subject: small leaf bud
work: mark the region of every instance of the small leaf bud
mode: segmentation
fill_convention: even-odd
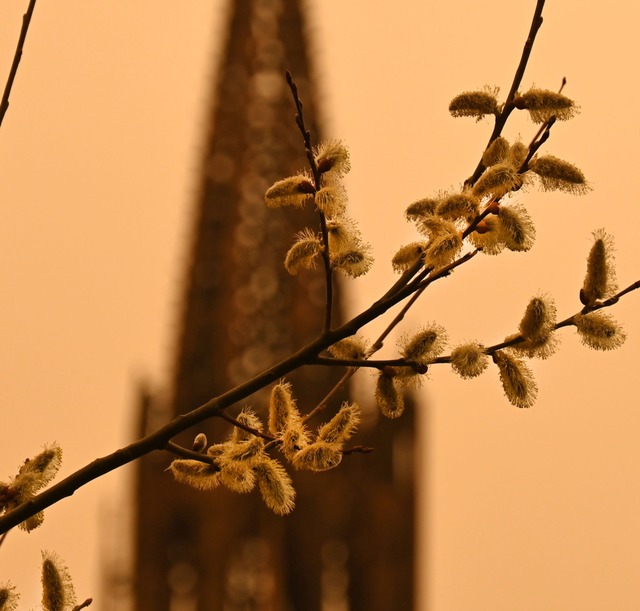
[[[199,433],[194,439],[192,446],[192,450],[199,453],[205,450],[208,441],[206,435],[203,433]]]

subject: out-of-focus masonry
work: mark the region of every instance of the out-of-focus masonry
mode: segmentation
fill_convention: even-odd
[[[316,270],[289,277],[282,264],[295,232],[318,223],[313,210],[267,209],[263,194],[274,181],[297,172],[306,166],[302,139],[294,121],[294,108],[283,74],[288,68],[299,88],[314,143],[318,140],[317,107],[303,16],[298,0],[235,0],[230,2],[225,44],[214,90],[185,280],[169,397],[144,389],[140,395],[138,435],[144,435],[255,374],[312,339],[321,330],[324,307],[324,276]],[[292,473],[297,494],[295,511],[282,518],[268,510],[257,492],[241,495],[222,488],[203,493],[174,482],[166,469],[172,457],[158,452],[139,461],[135,484],[134,559],[130,576],[112,566],[107,570],[104,609],[132,608],[138,611],[360,611],[411,610],[414,606],[414,504],[413,419],[411,415],[376,426],[376,410],[362,406],[367,416],[355,441],[376,448],[373,454],[348,456],[336,469],[321,473]],[[309,366],[290,379],[301,410],[308,411],[324,397],[342,372]],[[230,425],[216,420],[187,433],[178,441],[189,448],[196,433],[204,432],[212,443],[227,437]],[[249,404],[262,414],[268,397],[257,393]]]

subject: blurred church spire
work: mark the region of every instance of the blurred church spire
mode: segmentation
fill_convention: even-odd
[[[139,434],[144,434],[244,380],[309,341],[321,330],[324,304],[323,276],[312,271],[291,278],[283,269],[283,258],[297,230],[318,224],[313,210],[270,210],[264,205],[263,193],[276,180],[298,172],[305,164],[302,141],[294,120],[294,108],[283,76],[286,68],[293,74],[305,105],[305,117],[316,140],[320,132],[303,12],[299,0],[235,0],[229,4],[228,25],[212,101],[190,246],[169,397],[144,392],[139,403]],[[414,509],[413,421],[410,415],[377,426],[373,407],[361,431],[362,443],[376,447],[374,454],[349,456],[337,469],[324,473],[294,473],[298,504],[291,515],[279,518],[266,509],[258,494],[239,495],[222,489],[203,493],[175,483],[165,470],[171,457],[157,452],[138,463],[135,488],[134,564],[131,584],[136,611],[372,611],[413,609]],[[336,373],[318,367],[306,368],[291,379],[300,406],[309,411],[336,382]],[[196,433],[205,432],[212,443],[228,433],[228,427],[214,421],[184,435],[180,442],[188,447]],[[258,394],[249,403],[260,411],[265,396]]]

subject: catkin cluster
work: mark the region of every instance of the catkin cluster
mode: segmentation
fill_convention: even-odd
[[[268,189],[265,195],[266,204],[270,207],[295,206],[300,207],[312,201],[324,221],[324,230],[319,232],[308,228],[299,233],[286,255],[284,265],[290,274],[295,275],[302,269],[314,268],[324,253],[332,269],[338,270],[351,277],[358,277],[369,271],[373,262],[370,245],[364,242],[354,220],[347,216],[347,194],[341,180],[350,169],[349,151],[342,142],[334,140],[320,144],[313,152],[316,179],[306,172],[278,181]]]
[[[8,512],[31,499],[53,479],[61,466],[62,450],[56,443],[45,446],[42,451],[32,458],[25,461],[20,467],[16,476],[7,482],[0,482],[0,512]],[[44,519],[44,512],[38,512],[20,524],[20,528],[29,532],[41,525]]]
[[[201,433],[196,439],[194,446],[208,457],[207,461],[195,459],[176,459],[171,464],[170,469],[176,480],[202,490],[210,490],[221,484],[236,492],[247,493],[257,486],[266,505],[279,516],[290,513],[294,507],[295,493],[291,479],[282,463],[269,455],[270,448],[278,448],[289,463],[296,469],[322,471],[336,467],[342,460],[344,443],[354,434],[360,419],[360,410],[355,403],[344,403],[335,415],[314,433],[307,428],[296,404],[290,385],[284,381],[273,387],[270,398],[268,421],[268,433],[263,434],[263,423],[256,413],[246,407],[237,418],[237,423],[226,442],[214,444],[205,449],[206,441]]]

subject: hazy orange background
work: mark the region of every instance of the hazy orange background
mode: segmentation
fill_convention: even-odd
[[[57,440],[65,450],[63,476],[126,443],[132,432],[135,381],[146,375],[161,386],[167,379],[190,219],[226,2],[199,1],[39,2],[7,115],[0,131],[0,280],[3,292],[0,302],[0,479],[48,441]],[[540,388],[538,403],[530,411],[513,408],[502,395],[495,370],[470,383],[458,379],[445,367],[433,371],[419,407],[428,413],[429,429],[421,457],[425,485],[422,566],[418,580],[424,609],[506,611],[640,609],[640,453],[636,382],[640,344],[640,293],[627,296],[612,311],[628,332],[628,342],[618,352],[601,354],[582,348],[571,330],[564,330],[559,355],[533,365]],[[410,201],[459,183],[473,171],[491,124],[451,118],[446,111],[450,98],[465,89],[498,84],[506,96],[529,26],[535,0],[370,2],[307,2],[318,78],[329,132],[350,144],[354,166],[347,186],[364,234],[376,246],[377,266],[368,277],[354,282],[353,311],[391,282],[390,255],[415,234],[401,214]],[[565,92],[579,102],[583,113],[569,124],[556,124],[545,150],[580,165],[595,189],[583,198],[530,192],[519,196],[537,222],[538,238],[532,253],[478,258],[438,285],[415,310],[407,326],[435,319],[447,328],[453,343],[470,339],[493,343],[514,331],[530,295],[541,289],[555,296],[560,318],[575,312],[592,230],[605,226],[616,238],[620,286],[640,278],[638,249],[640,138],[637,6],[629,1],[607,6],[570,0],[550,0],[524,83],[557,89],[563,76],[569,78]],[[10,578],[23,593],[23,609],[39,604],[39,549],[55,549],[69,563],[79,596],[99,595],[100,553],[119,528],[98,531],[99,519],[127,500],[122,474],[111,474],[49,510],[43,528],[29,535],[12,531],[0,551],[0,582]],[[27,1],[4,3],[0,9],[0,75],[7,75]],[[529,140],[536,128],[522,116],[506,134]]]

